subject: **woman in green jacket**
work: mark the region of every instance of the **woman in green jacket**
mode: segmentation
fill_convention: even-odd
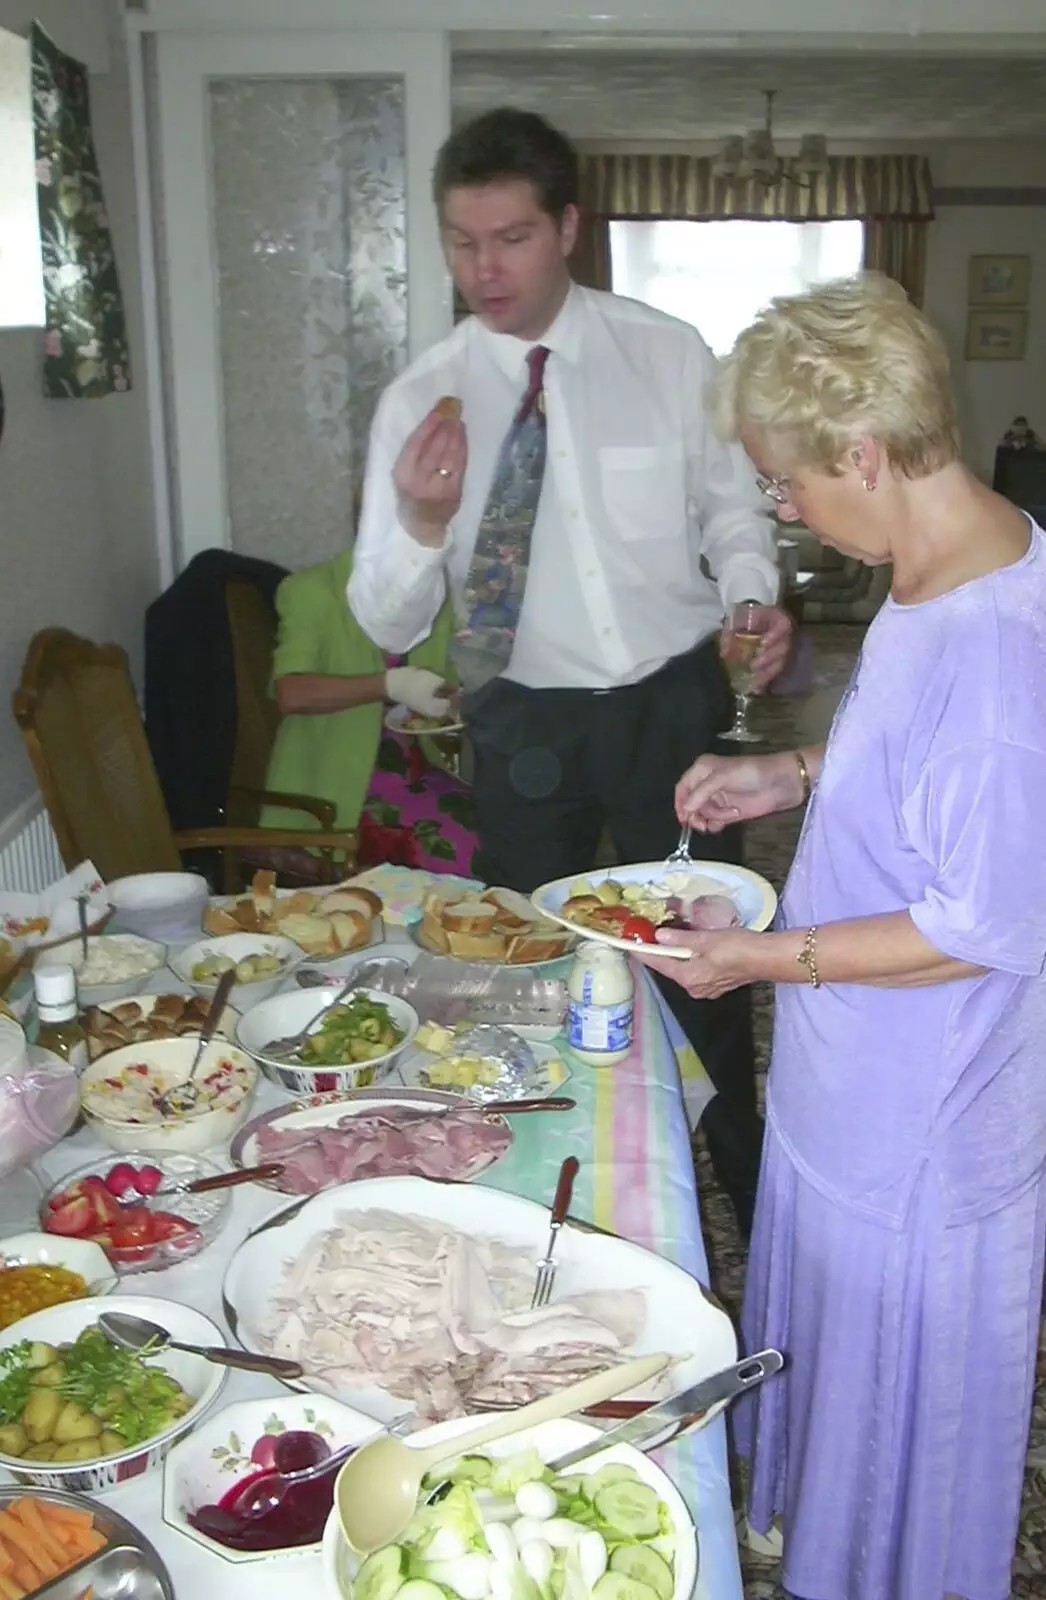
[[[357,623],[345,599],[353,555],[347,551],[333,560],[287,577],[276,592],[280,629],[273,664],[273,687],[282,715],[265,783],[273,791],[315,795],[336,805],[336,826],[360,828],[360,866],[386,859],[432,871],[469,873],[476,845],[470,793],[466,786],[426,761],[417,739],[391,733],[383,727],[386,701],[395,700],[424,715],[438,715],[446,701],[437,693],[446,683],[451,616],[445,607],[428,638],[409,653],[406,666],[391,666]],[[267,807],[262,819],[266,826],[308,827],[315,822],[302,813]]]

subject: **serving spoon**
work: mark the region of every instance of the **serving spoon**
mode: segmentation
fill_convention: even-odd
[[[670,1364],[672,1356],[662,1353],[637,1358],[596,1374],[448,1440],[421,1449],[386,1434],[360,1447],[342,1466],[335,1485],[335,1504],[343,1534],[352,1549],[363,1555],[395,1541],[414,1515],[422,1482],[429,1470],[500,1438],[570,1414],[596,1402],[612,1398],[652,1380]]]
[[[302,1378],[303,1368],[297,1362],[224,1347],[201,1346],[176,1340],[163,1326],[148,1319],[124,1313],[104,1312],[99,1315],[98,1324],[106,1338],[117,1347],[136,1353],[158,1353],[161,1349],[169,1348],[201,1356],[212,1363],[240,1370],[259,1372],[286,1380]]]

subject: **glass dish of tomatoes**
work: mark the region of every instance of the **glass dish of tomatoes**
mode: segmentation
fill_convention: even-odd
[[[40,1208],[40,1224],[45,1232],[92,1241],[102,1247],[116,1271],[122,1274],[160,1270],[195,1255],[212,1242],[228,1219],[232,1196],[227,1189],[191,1195],[176,1188],[223,1170],[204,1157],[173,1155],[161,1157],[132,1153],[100,1158],[62,1178],[45,1195]]]

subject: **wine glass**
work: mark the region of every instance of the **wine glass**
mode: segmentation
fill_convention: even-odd
[[[757,663],[764,636],[769,627],[768,608],[747,600],[735,606],[730,617],[729,628],[721,639],[721,657],[734,694],[735,708],[733,724],[721,737],[732,742],[747,743],[762,743],[761,737],[749,729],[747,722],[748,706],[755,687]]]

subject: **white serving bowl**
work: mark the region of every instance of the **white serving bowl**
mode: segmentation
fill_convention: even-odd
[[[102,1248],[92,1241],[40,1232],[23,1233],[0,1240],[0,1265],[6,1267],[20,1265],[42,1265],[63,1267],[84,1277],[90,1297],[99,1297],[114,1292],[119,1280]]]
[[[193,978],[192,973],[196,966],[211,957],[224,956],[236,963],[252,955],[273,954],[281,961],[280,971],[272,977],[249,983],[235,983],[229,995],[230,1003],[241,1013],[269,997],[306,958],[300,947],[288,938],[273,934],[235,933],[199,940],[173,958],[170,965],[179,978],[198,993],[210,997],[216,992],[217,982],[203,983]]]
[[[0,1464],[20,1482],[82,1493],[108,1490],[159,1467],[174,1444],[193,1430],[218,1397],[227,1379],[228,1370],[186,1352],[165,1349],[154,1358],[155,1364],[171,1374],[196,1401],[192,1408],[152,1439],[112,1456],[68,1464],[29,1462],[0,1453]],[[0,1350],[28,1339],[57,1345],[74,1341],[85,1328],[96,1323],[100,1314],[113,1306],[105,1298],[88,1298],[49,1308],[0,1331]],[[199,1311],[159,1297],[120,1296],[119,1311],[153,1320],[167,1329],[176,1340],[202,1345],[222,1345],[225,1337],[220,1328]]]
[[[698,1547],[695,1527],[684,1501],[669,1477],[650,1458],[628,1445],[612,1446],[569,1470],[573,1473],[588,1475],[613,1462],[632,1467],[643,1482],[648,1485],[669,1508],[676,1539],[673,1600],[690,1600],[698,1576]],[[498,1457],[514,1454],[533,1445],[546,1463],[599,1437],[601,1429],[570,1418],[549,1422],[483,1446],[477,1453]],[[331,1512],[325,1529],[322,1551],[325,1591],[331,1600],[352,1600],[354,1579],[362,1560],[346,1543],[336,1509]],[[475,1415],[440,1423],[411,1435],[411,1445],[426,1446],[448,1440],[448,1459],[453,1459],[453,1437],[471,1431],[482,1419]]]
[[[47,965],[64,965],[72,967],[77,976],[77,993],[81,1007],[100,1005],[126,997],[141,989],[144,981],[165,964],[167,951],[163,943],[134,934],[104,934],[90,936],[89,950],[101,950],[111,953],[139,953],[140,959],[133,974],[117,981],[105,983],[83,983],[79,975],[85,964],[81,944],[76,940],[70,940],[38,957],[35,964],[37,969]]]
[[[116,879],[106,887],[106,895],[115,909],[116,919],[121,929],[172,944],[179,944],[200,936],[203,914],[210,892],[207,880],[199,874],[186,872],[156,872],[136,874]]]
[[[347,1091],[370,1086],[387,1077],[401,1053],[411,1045],[419,1025],[419,1015],[405,1000],[376,990],[362,989],[357,992],[385,1005],[403,1036],[393,1049],[366,1062],[316,1066],[290,1063],[265,1055],[267,1043],[296,1033],[319,1017],[335,999],[337,991],[322,988],[287,992],[270,997],[241,1017],[236,1028],[236,1042],[253,1057],[266,1077],[295,1096]]]
[[[104,1142],[121,1153],[138,1152],[162,1156],[169,1154],[195,1155],[228,1142],[248,1116],[256,1092],[258,1069],[248,1055],[221,1039],[207,1045],[195,1074],[201,1080],[223,1059],[230,1059],[243,1068],[250,1086],[235,1103],[178,1116],[156,1123],[128,1120],[87,1103],[90,1087],[120,1074],[122,1069],[143,1063],[163,1090],[187,1081],[200,1042],[193,1036],[136,1043],[108,1053],[91,1062],[80,1078],[81,1103],[85,1120]]]
[[[164,1465],[162,1513],[165,1523],[209,1552],[235,1565],[285,1557],[319,1554],[320,1542],[256,1551],[233,1550],[217,1542],[190,1524],[187,1515],[205,1505],[213,1505],[235,1485],[260,1469],[250,1456],[257,1441],[292,1429],[319,1432],[327,1441],[332,1451],[373,1438],[378,1430],[374,1419],[326,1396],[286,1394],[228,1405],[210,1416],[190,1435],[172,1449]]]

